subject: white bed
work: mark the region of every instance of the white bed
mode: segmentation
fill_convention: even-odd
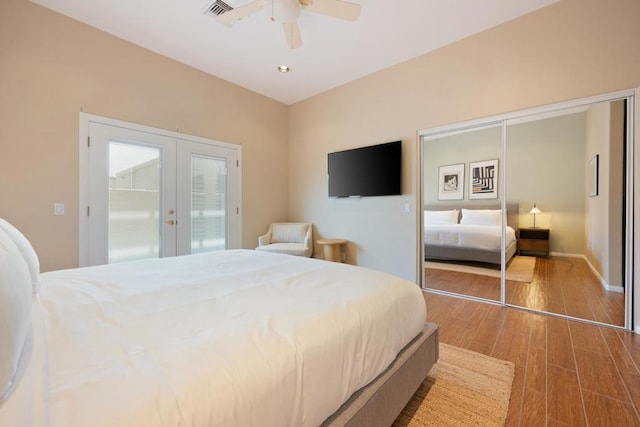
[[[469,209],[440,205],[425,206],[424,217],[424,254],[425,260],[469,261],[496,264],[501,264],[502,256],[502,211],[494,205],[487,207],[476,207]],[[505,228],[505,257],[507,263],[517,251],[517,234],[518,208],[516,204],[508,204],[507,209],[507,224]]]
[[[12,396],[0,405],[0,425],[103,426],[145,425],[164,426],[208,426],[249,425],[288,426],[319,425],[337,411],[354,393],[383,373],[402,349],[424,330],[426,314],[423,298],[418,286],[393,276],[361,268],[311,259],[239,250],[52,272],[39,275],[40,290],[32,299],[34,338],[33,352],[28,369]],[[431,359],[437,358],[437,336]],[[45,340],[40,318],[44,318]]]
[[[502,226],[453,224],[454,225],[425,225],[425,231],[424,235],[426,245],[443,246],[500,251]],[[506,228],[506,246],[512,245],[516,240],[515,230],[508,225]]]

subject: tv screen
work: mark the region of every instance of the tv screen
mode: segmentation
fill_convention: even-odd
[[[329,197],[358,197],[396,195],[402,195],[401,180],[402,172],[401,141],[387,143],[332,153],[328,153]]]

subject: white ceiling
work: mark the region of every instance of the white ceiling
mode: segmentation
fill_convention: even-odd
[[[292,51],[287,48],[281,25],[270,21],[266,12],[259,12],[227,28],[202,12],[213,0],[31,0],[36,3],[153,51],[284,103],[291,104],[377,71],[428,52],[558,1],[552,0],[353,0],[361,5],[361,14],[356,22],[344,21],[303,11],[298,22],[304,45]],[[275,68],[283,63],[292,68],[289,74],[278,73]],[[225,0],[227,4],[237,8],[250,0]]]

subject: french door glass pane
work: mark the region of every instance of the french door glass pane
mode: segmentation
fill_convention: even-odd
[[[108,249],[109,263],[160,257],[160,226],[159,221],[160,199],[159,195],[160,185],[160,170],[159,166],[160,152],[157,148],[110,141],[109,146],[109,218]]]
[[[191,204],[191,253],[205,252],[226,249],[226,242],[227,218],[226,214],[227,204],[227,159],[192,155],[191,160],[191,176],[192,185]]]

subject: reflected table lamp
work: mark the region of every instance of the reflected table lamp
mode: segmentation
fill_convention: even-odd
[[[533,222],[533,228],[537,228],[535,224],[536,214],[538,214],[542,212],[537,207],[535,203],[533,207],[530,211],[531,214],[533,214],[534,221]]]

